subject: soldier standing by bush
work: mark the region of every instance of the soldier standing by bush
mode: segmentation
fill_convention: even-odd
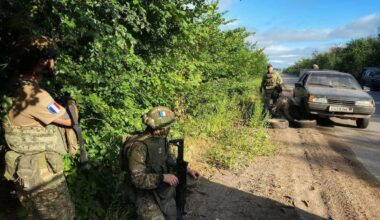
[[[130,201],[134,202],[137,210],[138,219],[149,220],[153,219],[157,220],[172,219],[176,219],[176,210],[174,198],[175,194],[175,186],[180,182],[175,174],[174,176],[176,163],[174,156],[170,153],[167,138],[171,125],[174,121],[174,114],[168,107],[155,107],[143,116],[143,122],[148,126],[144,132],[138,135],[130,137],[125,143],[122,149],[122,167],[126,173],[126,181],[127,193]],[[199,179],[199,173],[188,168],[187,173],[195,179]]]
[[[279,73],[273,70],[273,68],[271,64],[270,63],[267,67],[267,72],[263,77],[261,84],[260,90],[262,93],[264,89],[264,107],[266,111],[271,111],[272,104],[273,105],[275,105],[277,99],[282,90],[281,85],[282,87],[283,81],[283,80]]]
[[[72,123],[65,109],[61,106],[44,90],[40,87],[40,83],[50,77],[54,76],[53,70],[55,69],[58,52],[56,45],[49,38],[44,38],[33,39],[31,43],[27,46],[23,48],[23,54],[20,59],[18,71],[20,83],[20,87],[17,92],[13,106],[4,120],[3,124],[5,139],[9,149],[5,154],[6,167],[5,178],[15,182],[18,196],[20,201],[28,210],[28,218],[35,219],[58,219],[69,220],[74,219],[75,213],[74,205],[71,201],[68,189],[63,172],[64,167],[62,157],[67,151],[66,139],[60,131],[60,127],[70,127]]]

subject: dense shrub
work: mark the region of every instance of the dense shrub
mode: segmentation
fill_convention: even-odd
[[[211,4],[206,0],[177,0],[149,1],[133,0],[83,1],[61,0],[5,0],[0,2],[0,64],[1,116],[5,115],[11,103],[8,92],[14,89],[15,68],[17,61],[13,48],[18,41],[32,35],[44,35],[52,37],[58,41],[61,52],[58,62],[57,78],[46,86],[55,98],[68,92],[77,101],[80,111],[82,129],[92,168],[85,173],[77,169],[78,158],[66,158],[66,175],[77,210],[77,218],[96,219],[105,217],[109,207],[115,199],[118,183],[123,180],[119,171],[117,159],[122,134],[143,129],[140,116],[148,109],[157,105],[165,105],[174,109],[182,122],[173,131],[173,135],[182,135],[186,130],[185,125],[196,120],[199,126],[209,126],[208,120],[214,120],[226,113],[233,117],[239,117],[237,106],[241,103],[236,97],[242,94],[246,88],[247,79],[257,78],[265,71],[266,58],[263,52],[244,40],[250,34],[243,28],[221,31],[221,25],[228,23],[218,11],[216,3]],[[221,123],[205,130],[216,134],[225,125],[221,119]],[[221,104],[228,104],[229,109],[220,109]]]

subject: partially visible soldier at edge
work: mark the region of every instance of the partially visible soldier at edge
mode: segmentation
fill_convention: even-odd
[[[20,60],[18,70],[20,85],[16,94],[14,104],[7,115],[3,123],[5,139],[9,148],[5,156],[6,170],[4,175],[6,179],[15,182],[17,194],[21,203],[28,211],[27,219],[47,219],[72,220],[75,216],[75,209],[71,199],[63,172],[64,165],[62,156],[68,152],[66,141],[59,129],[72,126],[72,122],[65,109],[52,98],[49,93],[40,87],[40,83],[48,78],[53,77],[58,54],[58,49],[53,41],[45,37],[33,39],[26,47]]]
[[[137,215],[139,220],[155,220],[176,219],[175,188],[179,181],[174,170],[176,163],[175,157],[170,152],[167,137],[169,133],[171,124],[176,120],[174,114],[168,107],[155,107],[143,116],[143,123],[148,126],[145,131],[126,141],[122,149],[122,168],[126,173],[126,177],[125,184],[127,189],[126,192],[128,201],[135,204]],[[198,172],[188,168],[187,173],[193,178],[198,179],[200,175]]]
[[[274,106],[280,93],[281,93],[282,89],[283,80],[279,73],[273,70],[273,68],[271,64],[270,63],[267,67],[267,73],[263,76],[260,88],[260,92],[264,92],[264,110],[268,112],[272,112],[272,106]]]

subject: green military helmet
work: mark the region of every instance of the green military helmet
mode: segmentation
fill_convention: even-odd
[[[143,123],[152,128],[153,129],[170,127],[170,126],[175,120],[175,115],[173,111],[167,107],[162,106],[158,106],[153,108],[143,116]]]

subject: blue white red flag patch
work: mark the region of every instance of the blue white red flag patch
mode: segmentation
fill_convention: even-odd
[[[50,113],[54,114],[58,114],[59,113],[61,108],[59,104],[55,102],[51,102],[53,103],[49,104],[49,106],[47,107]]]
[[[166,112],[164,111],[160,111],[159,113],[160,117],[165,117],[166,116]]]

